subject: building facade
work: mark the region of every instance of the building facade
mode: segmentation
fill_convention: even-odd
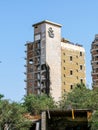
[[[92,87],[94,88],[98,88],[98,34],[96,34],[95,37],[94,41],[92,42],[91,49],[92,61],[91,59],[92,70],[92,74],[91,72],[92,78]]]
[[[69,92],[74,88],[75,84],[82,83],[86,84],[86,80],[85,65],[85,51],[83,47],[81,46],[83,45],[75,44],[67,40],[63,39],[62,38],[61,45],[61,60],[62,62],[61,69],[62,67],[61,71],[62,69],[61,75],[62,73],[62,92]]]
[[[64,39],[61,38],[61,25],[56,23],[54,23],[46,20],[41,22],[40,22],[33,25],[34,29],[34,42],[27,42],[26,45],[27,50],[26,51],[27,55],[26,60],[26,86],[27,95],[32,93],[37,94],[45,93],[50,95],[56,100],[54,101],[58,101],[62,95],[62,92],[65,91],[70,91],[76,83],[80,83],[81,82],[85,83],[86,82],[85,75],[85,51],[83,47],[79,45],[73,44],[72,44]]]

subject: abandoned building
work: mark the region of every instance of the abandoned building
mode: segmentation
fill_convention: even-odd
[[[35,122],[33,118],[32,122],[33,120],[33,123],[31,127],[30,130],[90,130],[91,125],[90,121],[91,121],[92,114],[92,110],[84,109],[85,110],[81,109],[73,109],[75,110],[71,109],[73,110],[56,110],[42,111],[40,117],[36,118]]]
[[[26,73],[25,71],[26,77],[26,89],[27,95],[32,93],[37,94],[46,93],[47,95],[51,94],[51,96],[56,100],[54,101],[58,101],[60,97],[61,97],[63,92],[70,92],[73,88],[75,84],[80,83],[86,83],[85,64],[85,50],[82,45],[72,43],[72,42],[61,37],[61,25],[56,23],[45,20],[45,21],[40,22],[33,25],[34,29],[34,41],[32,42],[28,42],[24,45],[26,45],[26,63],[25,68],[26,66]]]
[[[91,51],[92,61],[91,59],[92,71],[91,73],[92,77],[92,83],[93,81],[92,86],[94,88],[98,88],[98,34],[96,34],[95,37],[94,41],[92,43],[91,47]]]

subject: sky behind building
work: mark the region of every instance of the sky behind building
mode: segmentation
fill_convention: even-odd
[[[50,20],[50,21],[58,23],[62,25],[62,37],[66,38],[72,42],[82,44],[86,51],[86,78],[87,84],[91,89],[91,82],[92,84],[91,75],[91,56],[90,51],[91,47],[91,43],[94,39],[96,33],[97,35],[98,31],[98,0],[80,0],[82,1],[76,0],[27,0],[1,0],[0,3],[0,62],[0,94],[4,94],[5,98],[9,99],[13,101],[21,101],[21,100],[25,94],[25,86],[26,86],[24,81],[25,77],[24,72],[26,71],[24,65],[26,64],[24,59],[26,55],[24,51],[26,49],[24,45],[25,45],[26,41],[33,41],[33,31],[32,24],[45,20]]]

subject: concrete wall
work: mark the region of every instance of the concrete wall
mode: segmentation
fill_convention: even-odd
[[[72,91],[70,90],[74,88],[71,88],[71,84],[74,87],[75,84],[80,83],[81,83],[81,78],[83,81],[83,83],[86,83],[86,80],[85,76],[86,78],[85,65],[85,51],[83,47],[75,45],[68,43],[63,43],[62,41],[61,46],[62,50],[61,52],[62,56],[61,54],[62,62],[62,92],[66,91],[68,92]],[[71,76],[70,72],[72,69],[73,74]],[[82,71],[80,68],[81,64],[82,66]],[[82,55],[80,57],[80,53],[81,51]],[[70,57],[72,57],[72,60],[70,60]]]
[[[52,96],[53,98],[54,96],[55,101],[58,101],[61,96],[61,28],[58,26],[57,26],[50,24],[46,24],[46,61],[50,68],[50,92]],[[49,36],[48,32],[50,27],[52,28],[54,34],[54,38],[49,37]]]

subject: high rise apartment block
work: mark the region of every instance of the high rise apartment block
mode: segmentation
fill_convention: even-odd
[[[91,49],[92,61],[91,59],[92,69],[92,74],[91,72],[92,76],[92,83],[93,81],[92,86],[94,88],[98,88],[98,34],[96,34],[95,37],[94,41],[92,42]]]
[[[74,44],[69,41],[64,39],[65,38],[61,38],[61,25],[56,23],[54,23],[46,20],[41,22],[40,22],[33,25],[34,29],[34,42],[27,42],[26,45],[27,50],[26,51],[27,55],[26,60],[26,87],[27,95],[30,94],[34,93],[35,94],[40,94],[42,93],[51,94],[52,97],[54,97],[55,101],[58,101],[60,97],[61,97],[63,92],[70,92],[73,88],[75,84],[80,83],[84,83],[86,82],[85,75],[85,52],[84,48],[80,45],[78,44]]]

